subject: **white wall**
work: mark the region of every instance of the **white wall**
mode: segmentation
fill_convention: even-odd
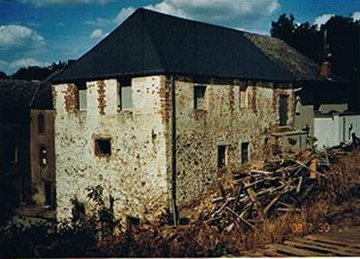
[[[55,125],[57,216],[59,220],[71,218],[71,199],[76,198],[87,205],[87,187],[101,185],[104,189],[104,199],[111,195],[115,200],[114,207],[115,213],[143,217],[147,214],[152,216],[151,208],[156,208],[158,213],[162,212],[168,201],[168,190],[166,160],[166,127],[164,123],[163,112],[165,104],[161,96],[166,85],[163,76],[154,76],[150,77],[132,78],[133,100],[133,108],[129,110],[120,110],[117,106],[117,83],[115,79],[87,82],[87,105],[86,110],[78,112],[76,101],[76,86],[69,84],[54,85],[54,95],[56,114]],[[100,157],[96,155],[94,141],[99,137],[106,137],[111,139],[112,154],[108,157]]]
[[[347,142],[351,141],[351,133],[354,132],[358,136],[360,136],[360,115],[336,115],[329,117],[316,117],[314,120],[314,136],[317,140],[316,144],[318,148],[337,146],[343,142]],[[352,124],[352,131],[350,131],[350,127]]]

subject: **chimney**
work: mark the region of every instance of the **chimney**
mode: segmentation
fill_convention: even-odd
[[[324,62],[322,62],[320,70],[320,75],[323,77],[328,78],[331,74],[331,66],[330,62],[326,61]]]

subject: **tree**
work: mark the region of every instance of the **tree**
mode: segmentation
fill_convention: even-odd
[[[360,105],[356,99],[360,94],[360,21],[355,21],[349,17],[344,17],[336,15],[332,17],[320,28],[307,22],[299,24],[295,23],[295,17],[291,15],[281,14],[277,21],[271,23],[271,36],[276,37],[281,39],[296,49],[304,55],[312,59],[319,64],[324,61],[330,61],[333,73],[347,80],[352,83],[353,89],[352,95],[354,99],[353,102],[359,106],[356,108],[360,110]]]
[[[357,76],[353,73],[360,70],[360,22],[353,21],[353,18],[338,16],[331,17],[319,30],[316,25],[312,25],[307,22],[296,25],[294,16],[290,15],[289,17],[285,14],[281,14],[277,21],[271,23],[271,36],[280,38],[306,56],[319,63],[328,59],[331,61],[334,72],[339,75],[351,79]],[[326,43],[328,46],[328,51],[332,55],[329,57],[324,54],[324,39],[325,29],[327,36]]]
[[[0,79],[7,79],[8,78],[7,74],[1,71],[0,72]]]
[[[46,67],[30,66],[26,68],[21,68],[11,76],[12,79],[25,80],[31,81],[32,80],[37,80],[41,81],[44,80],[57,71],[62,70],[67,67],[68,63],[60,61],[57,63],[53,62],[50,66]]]

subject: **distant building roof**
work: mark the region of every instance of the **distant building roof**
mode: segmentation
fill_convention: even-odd
[[[7,109],[29,109],[31,108],[52,109],[52,104],[51,85],[47,83],[34,82],[30,81],[16,80],[0,80],[0,109],[6,108]]]
[[[319,80],[319,67],[312,61],[299,53],[281,40],[269,37],[252,34],[237,30],[176,17],[159,13],[144,9],[139,9],[109,35],[88,52],[61,73],[52,78],[52,82],[66,82],[124,76],[148,75],[153,74],[167,73],[255,80],[287,81],[308,80]]]

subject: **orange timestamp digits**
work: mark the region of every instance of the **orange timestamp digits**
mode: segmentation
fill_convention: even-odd
[[[291,228],[291,229],[294,234],[302,234],[308,232],[316,231],[322,233],[329,232],[330,230],[330,225],[327,223],[320,223],[316,225],[312,224],[314,223],[306,222],[300,222],[296,223],[292,223]]]

